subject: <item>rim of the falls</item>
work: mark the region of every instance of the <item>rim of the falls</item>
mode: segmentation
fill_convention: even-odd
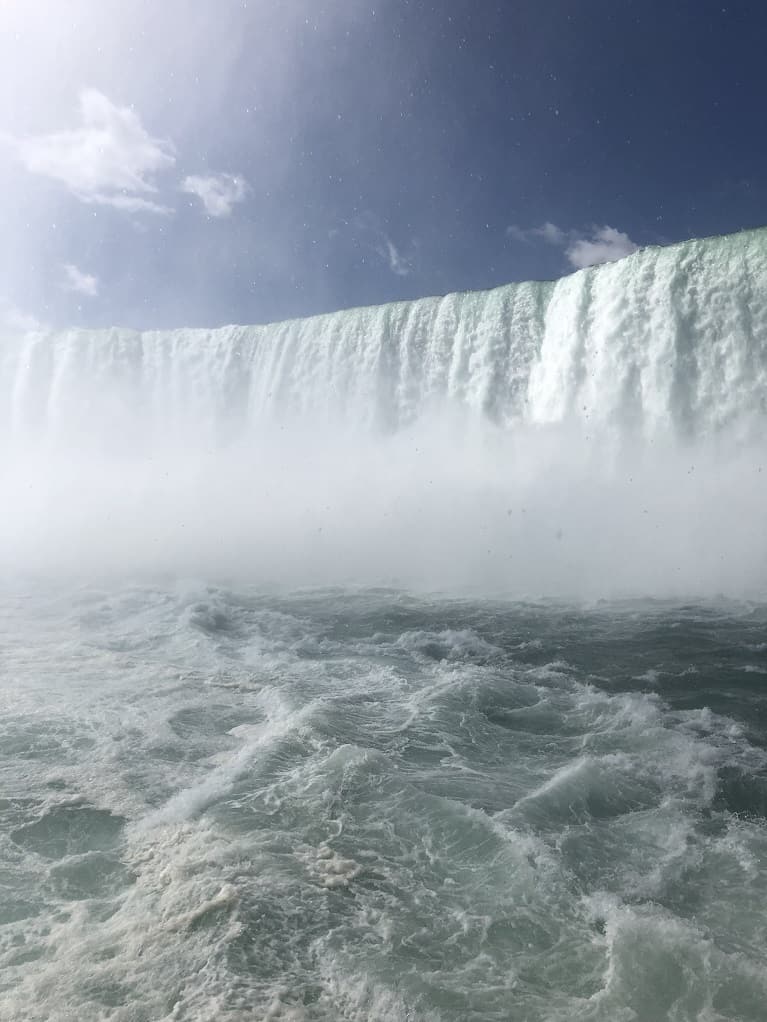
[[[243,436],[267,422],[301,421],[390,432],[449,407],[467,416],[506,427],[575,423],[580,430],[651,438],[663,434],[685,439],[731,432],[739,437],[763,436],[767,414],[767,227],[643,249],[621,260],[583,269],[553,281],[535,281],[338,311],[264,325],[136,331],[128,328],[44,330],[8,335],[3,346],[0,385],[0,429],[15,436],[82,436],[97,431],[204,436],[216,442]]]
[[[7,333],[62,333],[73,331],[87,334],[114,331],[131,334],[180,333],[192,330],[208,333],[224,330],[276,327],[300,322],[304,323],[333,316],[358,313],[366,310],[440,300],[452,297],[489,295],[498,291],[528,285],[552,287],[569,278],[594,273],[614,264],[630,262],[649,252],[671,252],[691,246],[761,237],[767,246],[767,224],[724,233],[696,236],[673,242],[642,245],[624,257],[570,270],[552,278],[534,278],[517,281],[509,281],[491,286],[425,294],[414,298],[367,304],[342,306],[331,310],[272,320],[222,323],[216,326],[197,326],[189,324],[163,328],[148,327],[142,328],[114,323],[105,327],[52,327],[42,322],[34,326],[0,324]]]

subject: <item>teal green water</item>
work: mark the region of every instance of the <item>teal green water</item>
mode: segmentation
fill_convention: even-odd
[[[587,606],[418,597],[392,590],[327,590],[280,594],[189,585],[4,593],[0,623],[0,1017],[17,1022],[204,1020],[644,1020],[762,1020],[767,999],[767,821],[767,609],[757,604],[604,603]]]

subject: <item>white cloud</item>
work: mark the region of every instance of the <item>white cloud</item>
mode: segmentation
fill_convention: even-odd
[[[580,268],[621,259],[637,250],[639,246],[629,238],[627,234],[619,231],[615,228],[605,225],[594,229],[590,238],[577,238],[569,246],[566,251],[566,256],[573,267]]]
[[[627,234],[607,225],[593,227],[590,235],[575,231],[566,231],[551,222],[547,222],[538,227],[524,229],[516,225],[509,226],[506,231],[507,235],[519,241],[528,242],[539,239],[549,244],[563,249],[568,260],[572,266],[578,269],[623,258],[637,250],[639,246],[629,238]]]
[[[117,195],[94,195],[85,200],[91,204],[111,206],[116,209],[128,212],[149,212],[164,215],[170,215],[174,210],[170,207],[132,194],[119,194]]]
[[[406,249],[398,247],[391,238],[379,218],[373,211],[367,210],[359,214],[351,221],[342,221],[345,227],[351,227],[356,234],[355,245],[359,245],[362,249],[374,252],[388,267],[391,272],[400,277],[409,276],[417,270],[419,253],[417,239],[411,238]]]
[[[532,233],[548,243],[556,246],[564,244],[567,238],[565,232],[551,222],[546,222],[541,227],[532,229]]]
[[[413,269],[411,261],[400,252],[394,244],[388,237],[384,236],[383,240],[385,248],[380,252],[388,262],[389,267],[392,272],[399,276],[406,276],[410,274]]]
[[[4,137],[29,172],[50,178],[62,184],[83,203],[105,205],[131,212],[171,213],[169,208],[148,197],[158,193],[153,178],[158,173],[175,165],[172,143],[151,137],[144,128],[137,113],[130,108],[117,106],[101,92],[90,89],[80,92],[79,103],[81,125],[77,128],[26,138]]]
[[[558,246],[562,246],[568,242],[568,235],[554,224],[550,222],[546,222],[542,226],[526,229],[522,228],[516,225],[509,226],[506,231],[507,235],[519,241],[523,241],[527,242],[537,239],[543,240],[550,244]]]
[[[511,225],[506,228],[506,235],[518,241],[524,242],[529,240],[529,232],[517,225]]]
[[[83,272],[76,265],[67,263],[63,267],[65,274],[64,288],[68,291],[79,293],[89,297],[96,297],[98,293],[99,282],[96,276]]]
[[[222,173],[208,176],[186,176],[181,185],[181,190],[186,193],[197,196],[202,202],[208,215],[215,217],[225,217],[230,215],[235,204],[244,201],[248,191],[248,184],[241,175]]]

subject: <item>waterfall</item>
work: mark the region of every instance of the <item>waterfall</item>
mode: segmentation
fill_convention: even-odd
[[[6,434],[81,439],[86,434],[142,437],[145,442],[193,433],[205,443],[244,438],[275,422],[330,424],[368,432],[392,432],[415,423],[428,411],[449,403],[507,429],[579,420],[594,431],[617,430],[649,438],[661,435],[696,438],[729,429],[745,437],[763,433],[767,408],[767,233],[766,229],[641,251],[621,261],[580,271],[555,282],[513,284],[493,289],[345,311],[269,325],[139,332],[126,329],[46,331],[6,338],[3,355],[0,408]]]

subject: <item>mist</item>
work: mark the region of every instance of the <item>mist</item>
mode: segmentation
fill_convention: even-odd
[[[159,577],[165,574],[278,585],[382,584],[428,590],[589,599],[622,596],[756,596],[762,592],[767,556],[764,516],[767,486],[758,450],[719,444],[654,448],[652,454],[574,437],[566,427],[523,428],[511,435],[457,413],[423,421],[395,436],[358,436],[330,429],[266,428],[251,442],[216,451],[165,445],[146,457],[23,449],[3,458],[0,561],[6,574],[45,573],[73,579]]]

